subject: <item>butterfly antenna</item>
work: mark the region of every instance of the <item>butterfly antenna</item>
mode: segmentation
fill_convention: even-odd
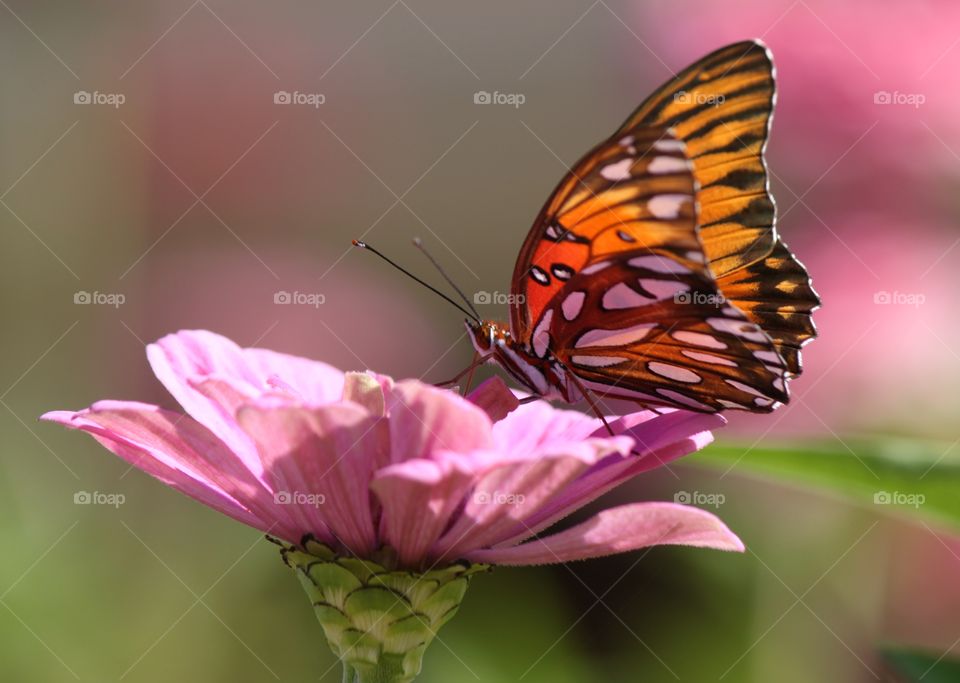
[[[473,313],[478,320],[481,317],[474,305],[463,292],[455,283],[438,262],[425,248],[420,238],[414,238],[413,243],[428,259],[444,279],[457,293],[466,305]]]
[[[482,322],[479,315],[463,307],[456,301],[450,297],[401,266],[375,248],[362,241],[354,239],[351,243],[356,247],[368,250],[407,276],[426,288],[444,299],[470,318],[474,319],[478,323]]]

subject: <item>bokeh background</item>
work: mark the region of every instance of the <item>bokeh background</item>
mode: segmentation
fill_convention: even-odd
[[[409,241],[418,235],[468,292],[504,293],[526,229],[567,166],[616,127],[651,89],[688,63],[728,42],[760,36],[775,52],[780,96],[768,155],[785,238],[809,269],[825,303],[792,404],[769,416],[733,416],[712,459],[709,452],[616,493],[620,499],[670,499],[685,490],[723,499],[717,513],[748,543],[743,556],[673,548],[561,567],[499,571],[475,581],[462,610],[427,655],[423,681],[874,681],[896,677],[878,648],[895,643],[930,653],[929,682],[960,652],[960,549],[949,501],[956,498],[960,357],[956,308],[960,163],[960,5],[942,1],[796,0],[563,0],[547,3],[446,3],[435,0],[88,2],[0,0],[0,308],[0,434],[0,679],[12,681],[336,681],[340,675],[298,585],[263,538],[128,468],[84,437],[35,421],[44,410],[82,407],[103,397],[172,404],[146,366],[144,344],[178,328],[206,327],[249,344],[320,358],[339,366],[440,381],[463,367],[472,355],[456,311],[349,244],[359,236],[437,281]],[[923,505],[873,505],[889,472],[916,475],[899,493],[916,494],[936,480],[940,514],[924,515]],[[806,463],[845,468],[856,488],[811,481]],[[474,104],[478,90],[524,96],[521,106]],[[786,451],[794,454],[790,472],[770,473],[755,456],[769,448],[772,463]],[[77,505],[81,491],[123,495],[123,505]],[[300,295],[302,304],[275,304],[278,292]],[[482,312],[502,317],[506,307],[489,305]]]

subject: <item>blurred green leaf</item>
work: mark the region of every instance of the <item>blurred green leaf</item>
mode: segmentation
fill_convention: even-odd
[[[887,648],[881,651],[895,673],[903,677],[907,681],[929,683],[957,683],[960,679],[960,660],[943,658],[928,653],[894,648]]]
[[[960,531],[960,447],[899,440],[878,441],[846,441],[842,443],[816,443],[755,447],[745,444],[714,444],[690,458],[687,462],[708,466],[732,473],[757,475],[825,489],[886,513],[927,517]]]

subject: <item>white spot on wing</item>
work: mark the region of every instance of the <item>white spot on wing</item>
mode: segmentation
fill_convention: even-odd
[[[690,200],[689,195],[677,194],[665,194],[652,197],[647,203],[648,208],[653,216],[664,219],[672,219],[678,217],[683,203]]]
[[[653,404],[658,404],[663,401],[652,395],[598,382],[582,379],[581,383],[587,388],[592,390],[600,396],[607,398],[623,398],[629,400],[641,401]]]
[[[633,258],[628,261],[629,265],[635,268],[642,268],[660,273],[671,274],[686,274],[691,272],[686,266],[672,259],[665,256],[652,254]]]
[[[645,338],[653,328],[657,327],[657,323],[645,323],[621,329],[592,329],[583,334],[576,342],[575,348],[581,348],[595,346],[624,346],[638,342]]]
[[[735,380],[729,379],[725,379],[725,382],[731,386],[742,391],[758,397],[769,398],[757,389],[751,386]]]
[[[737,367],[737,363],[733,360],[712,354],[689,350],[690,349],[682,349],[681,352],[686,357],[706,363],[711,364],[733,367]]]
[[[532,337],[533,348],[536,355],[540,357],[544,357],[549,346],[550,340],[549,328],[553,317],[553,308],[547,310],[536,328]]]
[[[695,399],[673,390],[661,388],[657,388],[657,393],[679,404],[696,409],[712,412],[716,412],[714,408]]]
[[[629,360],[623,357],[605,356],[579,355],[571,357],[571,361],[576,365],[583,367],[607,367],[623,363]]]
[[[582,308],[585,298],[585,292],[577,291],[569,294],[563,301],[561,306],[564,317],[568,321],[574,320],[579,314]]]
[[[688,170],[688,163],[685,159],[669,156],[657,156],[648,164],[647,171],[652,174],[664,174],[684,172]]]
[[[631,176],[630,171],[631,167],[634,162],[633,158],[625,158],[620,161],[609,164],[603,167],[600,171],[600,175],[606,179],[612,181],[619,181],[628,180]]]
[[[762,362],[773,364],[775,366],[780,366],[782,362],[778,354],[772,351],[760,350],[753,353],[754,357],[755,357]]]
[[[672,333],[671,337],[682,342],[702,347],[716,349],[724,349],[728,346],[723,342],[708,334],[691,331],[682,330]]]
[[[590,275],[600,271],[610,266],[612,262],[608,261],[600,261],[584,268],[580,272],[584,275]]]
[[[647,305],[653,300],[642,295],[623,283],[618,283],[605,292],[602,299],[602,305],[605,310],[611,310],[631,308]]]
[[[690,287],[685,283],[674,280],[666,280],[648,279],[644,278],[639,280],[640,287],[649,292],[657,299],[667,299],[675,297],[677,294],[689,291]]]
[[[667,152],[670,151],[685,151],[685,146],[682,141],[674,139],[663,139],[655,142],[654,141],[653,148],[658,150]]]
[[[541,269],[537,266],[532,266],[530,273],[531,277],[537,282],[543,285],[549,285],[549,276]]]
[[[656,361],[651,361],[647,363],[647,368],[655,374],[676,381],[688,383],[698,383],[702,381],[701,376],[692,370],[686,368]]]

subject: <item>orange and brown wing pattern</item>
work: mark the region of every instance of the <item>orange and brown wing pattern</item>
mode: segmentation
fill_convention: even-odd
[[[764,258],[725,276],[720,282],[723,294],[750,318],[761,326],[774,342],[777,350],[786,363],[790,376],[798,376],[801,371],[800,351],[802,346],[817,336],[812,314],[819,305],[819,297],[813,289],[805,268],[778,238],[771,253]]]
[[[694,175],[699,185],[700,235],[712,270],[717,278],[766,256],[772,250],[775,240],[775,206],[768,190],[767,173],[763,154],[768,136],[775,98],[774,68],[769,51],[758,41],[746,41],[722,48],[694,63],[658,89],[636,110],[622,127],[619,133],[626,134],[638,127],[661,126],[672,128],[676,136],[684,142],[694,167]]]
[[[817,335],[811,314],[820,302],[805,270],[777,237],[775,204],[769,192],[768,174],[764,157],[775,101],[775,71],[769,50],[760,41],[747,41],[724,47],[694,63],[652,94],[634,113],[620,130],[624,135],[637,126],[668,125],[686,145],[699,187],[700,235],[711,269],[724,296],[772,336],[792,375],[801,373],[800,347]]]
[[[702,250],[695,229],[695,181],[682,143],[665,129],[638,129],[628,135],[615,137],[596,147],[578,162],[557,188],[540,213],[523,246],[514,271],[513,286],[517,298],[511,309],[511,323],[513,338],[527,342],[534,325],[543,315],[549,303],[575,274],[590,274],[590,264],[638,248],[674,250],[679,253],[694,252],[702,259]]]

